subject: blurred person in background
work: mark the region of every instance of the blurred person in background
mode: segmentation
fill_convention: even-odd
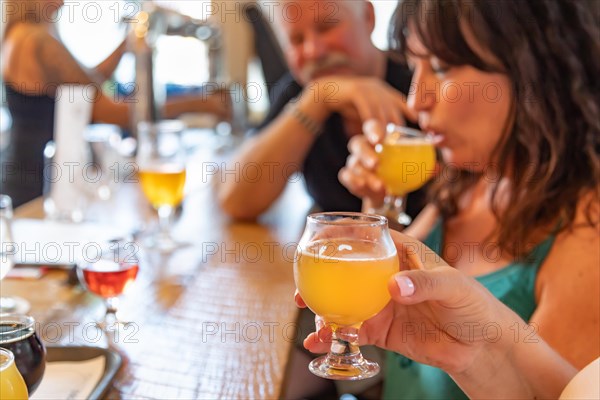
[[[227,171],[242,170],[249,165],[259,166],[261,174],[257,179],[245,179],[244,175],[223,173],[217,182],[219,202],[226,213],[238,219],[254,219],[267,210],[283,191],[292,173],[302,172],[308,192],[314,200],[316,208],[326,211],[357,211],[369,207],[340,184],[338,174],[348,155],[348,142],[351,137],[362,134],[362,123],[369,118],[377,118],[384,122],[403,123],[402,110],[411,79],[407,68],[376,47],[370,39],[375,25],[374,7],[370,2],[362,0],[352,1],[327,0],[317,1],[299,1],[283,0],[273,5],[271,15],[275,33],[284,53],[290,72],[282,77],[275,86],[275,98],[266,118],[228,164]],[[419,192],[411,196],[409,214],[415,215],[422,207],[424,200]],[[380,185],[379,189],[383,197],[384,189]]]
[[[6,0],[1,2],[6,23],[2,45],[2,74],[6,89],[6,100],[12,119],[9,144],[2,154],[1,192],[11,196],[15,207],[42,195],[43,151],[45,144],[53,138],[55,98],[58,86],[64,84],[93,85],[97,88],[113,74],[127,48],[127,38],[101,63],[91,69],[81,66],[60,40],[54,24],[59,20],[59,10],[65,3],[61,0]],[[165,118],[172,118],[184,112],[203,111],[223,116],[229,115],[230,103],[219,95],[190,97],[169,100],[162,113]],[[129,129],[130,115],[129,104],[122,99],[113,99],[99,90],[94,101],[92,115],[92,122],[115,124],[125,129]]]
[[[435,137],[445,165],[432,186],[432,201],[405,232],[422,241],[453,267],[475,278],[530,325],[552,348],[579,370],[600,355],[600,195],[600,89],[597,75],[600,70],[600,30],[594,2],[550,0],[531,2],[449,0],[445,1],[404,0],[396,12],[392,39],[406,56],[413,73],[413,86],[407,102],[422,129]],[[411,359],[413,350],[405,347],[400,354],[388,354],[384,398],[466,398],[459,388],[443,370],[417,363],[424,358]],[[351,138],[352,155],[339,177],[352,193],[364,198],[380,196],[363,183],[376,179],[377,155],[373,146],[382,140],[385,128],[376,121],[366,123],[366,134]],[[456,96],[442,89],[460,87],[462,95]]]

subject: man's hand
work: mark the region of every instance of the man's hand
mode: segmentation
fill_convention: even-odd
[[[373,118],[384,125],[391,122],[403,125],[405,120],[404,116],[409,114],[404,95],[379,78],[366,77],[330,76],[315,80],[307,85],[302,94],[302,101],[304,106],[310,108],[314,116],[322,122],[333,113],[340,113],[344,119],[366,121]]]

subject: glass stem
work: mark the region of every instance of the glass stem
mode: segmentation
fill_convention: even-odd
[[[118,306],[118,298],[116,297],[105,298],[105,305],[106,307],[105,320],[108,326],[109,325],[114,322],[118,320],[116,315]]]
[[[398,214],[405,213],[406,203],[406,195],[387,195],[385,201],[386,203],[390,209],[390,211],[392,211]]]
[[[158,208],[159,223],[160,231],[163,236],[170,236],[170,230],[171,216],[173,213],[173,207],[169,205],[163,205]]]
[[[363,358],[359,348],[358,335],[361,324],[341,327],[335,325],[333,328],[332,341],[330,353],[328,355],[328,363],[334,368],[343,370],[352,368],[354,365],[363,363]]]
[[[391,221],[392,221],[398,224],[402,227],[408,226],[413,220],[405,213],[406,207],[406,201],[407,195],[386,195],[384,202],[384,211],[383,215],[387,217]]]

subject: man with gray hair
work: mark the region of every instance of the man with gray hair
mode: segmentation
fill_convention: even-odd
[[[407,93],[412,78],[408,69],[392,60],[372,43],[370,37],[375,25],[375,12],[372,4],[364,0],[321,0],[309,1],[279,0],[271,10],[270,16],[290,70],[275,86],[274,100],[265,121],[244,144],[230,165],[238,165],[242,171],[248,165],[265,167],[262,173],[250,180],[240,176],[222,176],[217,190],[220,203],[225,212],[237,219],[254,219],[270,206],[282,192],[290,176],[297,171],[303,173],[308,191],[319,209],[326,211],[361,211],[361,200],[351,194],[338,180],[338,173],[345,164],[349,154],[347,148],[349,138],[362,132],[362,123],[374,118],[384,122],[402,123],[405,100],[403,93]],[[379,191],[384,194],[384,187],[373,187]],[[408,201],[409,206],[422,202]]]

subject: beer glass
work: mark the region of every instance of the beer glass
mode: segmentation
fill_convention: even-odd
[[[159,232],[147,238],[145,245],[163,251],[171,251],[182,245],[171,236],[171,221],[176,207],[183,201],[186,176],[186,170],[184,150],[181,143],[181,134],[185,126],[180,121],[161,121],[157,123],[141,122],[138,128],[138,145],[137,162],[139,170],[139,176],[142,190],[147,199],[157,211],[159,219]]]
[[[45,369],[46,355],[46,351],[35,330],[35,321],[33,317],[24,315],[10,314],[4,314],[0,316],[0,347],[10,350],[13,353],[16,366],[25,381],[29,395],[33,394],[41,382]]]
[[[0,195],[0,282],[14,266],[15,243],[12,233],[12,218],[13,214],[12,203],[12,199],[6,195]],[[30,306],[29,302],[21,297],[11,296],[0,296],[0,314],[15,312],[20,312],[24,313],[28,311]]]
[[[420,188],[431,178],[434,172],[436,159],[434,144],[431,137],[417,130],[388,123],[386,135],[382,143],[377,145],[375,149],[379,156],[377,174],[384,183],[387,192],[383,207],[375,211],[376,214],[385,216],[390,220],[397,221],[400,225],[407,226],[412,222],[410,216],[406,214],[406,200],[407,194]]]
[[[90,292],[104,299],[106,310],[103,319],[96,323],[103,331],[108,331],[114,328],[118,328],[125,323],[119,320],[117,316],[118,306],[118,297],[133,283],[137,276],[139,269],[139,262],[136,254],[138,247],[133,243],[128,243],[122,246],[120,245],[113,245],[109,248],[103,249],[99,259],[89,260],[81,260],[77,262],[77,274],[80,282]]]
[[[22,400],[28,398],[27,388],[23,379],[15,365],[13,353],[6,349],[0,348],[0,398],[4,400]]]
[[[399,263],[395,246],[390,236],[386,218],[381,216],[356,213],[334,213],[313,214],[308,216],[305,230],[298,246],[294,266],[294,277],[297,288],[307,306],[327,324],[331,327],[333,334],[330,353],[312,361],[309,366],[310,371],[320,377],[339,380],[356,380],[368,378],[377,374],[380,369],[378,364],[363,358],[358,345],[358,333],[362,323],[380,312],[391,299],[387,286],[388,279],[399,270]]]

